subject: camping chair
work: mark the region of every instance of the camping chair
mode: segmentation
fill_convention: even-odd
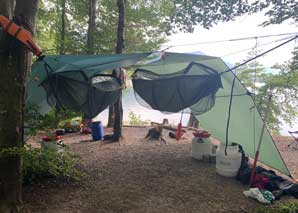
[[[288,131],[289,134],[293,137],[294,141],[287,146],[289,147],[293,147],[294,149],[298,149],[298,131],[293,131],[295,132]]]

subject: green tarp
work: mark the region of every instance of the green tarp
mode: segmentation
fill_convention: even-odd
[[[235,142],[241,144],[248,155],[254,157],[263,121],[255,106],[253,101],[247,90],[237,78],[235,83],[229,132],[229,142]],[[221,77],[223,88],[218,90],[216,95],[214,107],[209,111],[201,115],[197,116],[203,128],[207,130],[216,138],[225,143],[226,134],[226,130],[230,97],[231,87],[234,76],[233,72],[229,71],[222,74]],[[174,73],[187,67],[190,62],[195,62],[209,67],[215,70],[219,73],[223,72],[229,69],[222,59],[215,57],[202,55],[198,55],[178,53],[164,53],[160,59],[141,67],[140,69],[149,70],[158,74],[165,74]],[[287,175],[290,174],[281,156],[276,147],[268,130],[266,130],[263,137],[259,160],[268,165]],[[195,104],[190,108],[195,112],[200,107]]]
[[[51,74],[53,79],[52,83],[57,81],[61,77],[66,77],[73,78],[80,73],[80,78],[85,77],[86,82],[94,89],[96,87],[90,80],[93,76],[115,68],[130,66],[136,64],[140,60],[149,55],[148,53],[139,54],[90,56],[46,56],[44,59],[33,64],[32,71],[29,82],[28,101],[39,105],[45,113],[49,108],[49,96],[41,85]],[[229,142],[235,142],[241,144],[248,155],[254,157],[258,140],[263,122],[261,117],[256,108],[253,101],[246,88],[236,79],[234,91],[229,132]],[[221,73],[229,69],[225,63],[220,58],[211,56],[190,54],[174,53],[162,53],[160,58],[152,60],[151,62],[139,68],[141,69],[148,70],[159,75],[175,73],[184,69],[192,62],[206,66],[219,73]],[[211,132],[211,134],[222,142],[225,142],[227,121],[231,87],[234,76],[233,72],[230,71],[220,75],[223,88],[216,93],[215,104],[211,110],[201,115],[197,116],[202,125],[202,127]],[[264,134],[262,146],[260,152],[260,161],[276,169],[285,174],[289,175],[289,172],[278,151],[267,129]],[[191,108],[194,113],[200,111],[202,106],[199,104],[194,104]],[[81,94],[82,92],[75,88],[72,94]],[[192,74],[203,72],[198,67]],[[189,79],[189,84],[193,84],[193,79]],[[69,87],[73,87],[70,82]],[[96,108],[97,103],[93,104]],[[184,82],[185,86],[188,83]],[[58,84],[63,86],[63,83]]]
[[[107,71],[111,71],[116,68],[123,67],[128,67],[135,64],[150,54],[151,53],[140,53],[136,54],[124,54],[102,55],[49,55],[37,61],[33,64],[28,86],[28,103],[39,105],[41,113],[46,113],[57,104],[61,104],[63,107],[75,110],[81,109],[87,117],[95,116],[107,107],[115,102],[119,94],[119,88],[112,79],[108,79],[104,76],[96,76]],[[96,77],[101,82],[93,83],[92,81],[92,77]]]

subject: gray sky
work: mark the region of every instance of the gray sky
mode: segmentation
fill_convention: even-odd
[[[201,27],[196,27],[194,33],[179,33],[168,37],[169,41],[166,45],[176,45],[194,43],[210,41],[223,40],[244,37],[257,36],[262,35],[277,34],[293,32],[298,32],[298,26],[289,21],[279,25],[272,25],[265,27],[257,26],[267,19],[262,13],[251,15],[247,15],[237,18],[234,22],[221,23],[208,30]],[[182,46],[170,48],[169,51],[178,52],[186,52],[201,51],[208,55],[218,56],[231,63],[241,62],[247,58],[249,50],[244,51],[240,53],[229,55],[228,54],[234,53],[246,49],[250,49],[254,47],[256,43],[256,39],[251,39],[253,40],[220,43],[201,45]],[[276,63],[281,63],[291,58],[291,53],[294,47],[295,43],[294,41],[260,58],[258,61],[269,67]],[[288,36],[281,37],[261,38],[257,39],[258,45],[258,50],[264,51],[273,47],[274,47],[283,41],[275,42],[275,41],[280,39],[290,37]],[[263,46],[261,45],[272,42],[271,43]]]

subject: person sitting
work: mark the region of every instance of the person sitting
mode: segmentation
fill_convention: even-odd
[[[80,125],[80,133],[83,134],[91,134],[92,132],[91,128],[90,127],[90,119],[83,119],[83,120]]]

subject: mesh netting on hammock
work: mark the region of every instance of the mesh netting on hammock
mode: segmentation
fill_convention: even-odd
[[[215,94],[222,85],[220,75],[214,70],[204,65],[198,63],[192,62],[184,69],[178,72],[169,74],[157,74],[152,71],[143,69],[137,69],[133,76],[133,86],[136,96],[136,98],[141,105],[167,113],[173,113],[178,112],[186,108],[196,105],[194,113],[196,115],[201,114],[211,109],[215,103]]]
[[[47,100],[49,105],[53,107],[57,106],[64,108],[70,109],[83,112],[86,118],[92,118],[96,116],[105,109],[109,106],[115,103],[120,94],[121,89],[120,85],[114,77],[106,75],[99,75],[90,80],[81,72],[75,71],[73,72],[61,72],[63,73],[50,74],[46,80],[40,85],[44,87],[47,94]]]

